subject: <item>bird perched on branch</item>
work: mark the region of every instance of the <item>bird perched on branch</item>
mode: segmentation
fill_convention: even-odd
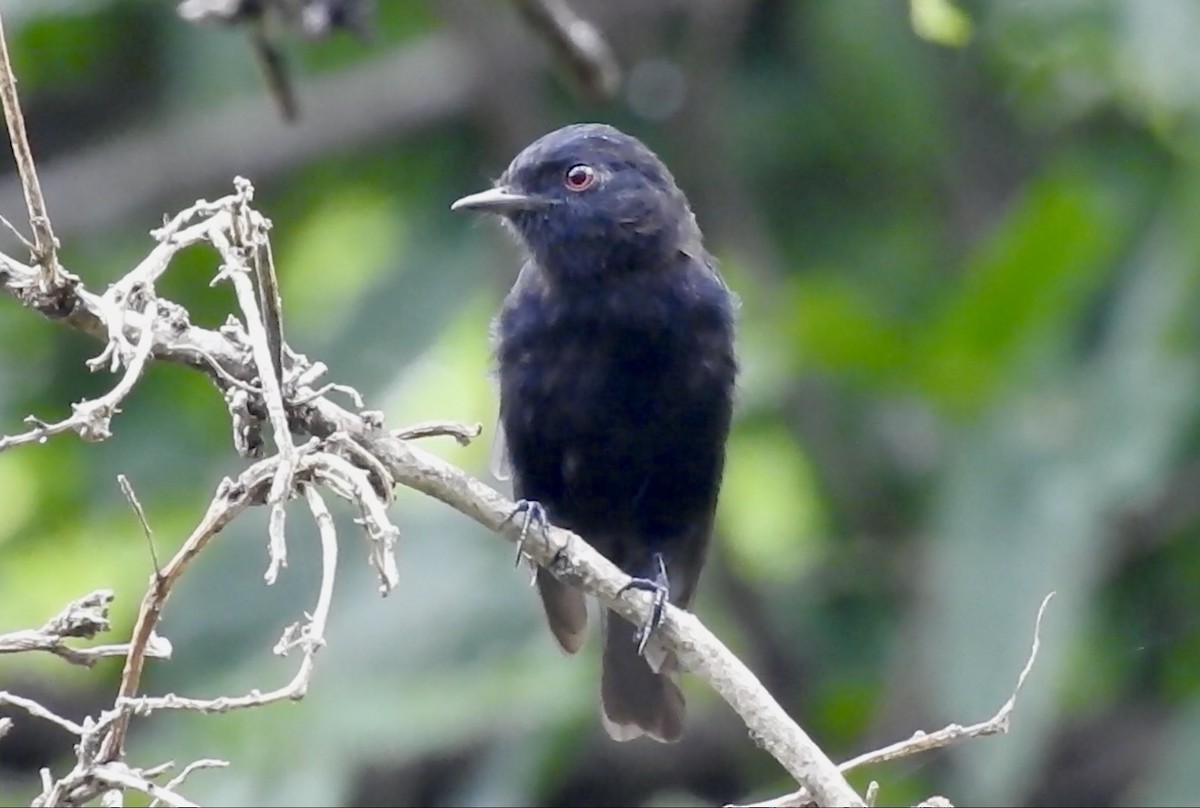
[[[666,743],[680,738],[685,702],[675,679],[677,662],[648,638],[660,620],[664,600],[686,608],[693,597],[710,539],[721,480],[737,370],[734,348],[735,300],[706,251],[694,215],[666,166],[642,142],[608,125],[579,123],[546,134],[518,154],[493,188],[457,200],[451,208],[497,213],[527,252],[527,260],[493,325],[500,398],[499,446],[510,470],[520,509],[574,531],[632,577],[629,587],[653,592],[656,606],[649,624],[638,627],[605,610],[601,686],[602,718],[611,737],[622,741],[645,735]],[[587,613],[583,593],[538,568],[535,579],[552,633],[566,653],[576,653],[586,638]]]

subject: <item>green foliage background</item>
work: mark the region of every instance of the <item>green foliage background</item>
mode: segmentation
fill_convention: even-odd
[[[256,182],[260,209],[272,220],[290,342],[362,392],[393,426],[438,417],[493,425],[495,397],[488,375],[488,320],[516,272],[516,253],[495,228],[447,211],[453,198],[484,186],[524,141],[566,122],[605,119],[645,139],[673,166],[741,303],[742,382],[715,551],[696,609],[837,760],[948,722],[985,719],[1008,697],[1029,648],[1037,604],[1054,589],[1040,659],[1018,704],[1012,734],[856,774],[856,786],[879,779],[883,804],[910,804],[936,791],[961,804],[1193,805],[1200,795],[1200,393],[1196,317],[1200,284],[1200,6],[1187,0],[1053,0],[1005,3],[859,0],[575,3],[611,38],[628,82],[614,102],[583,101],[544,45],[498,0],[379,2],[374,39],[287,44],[305,117],[291,128],[274,114],[242,31],[187,26],[166,1],[8,0],[2,10],[32,137],[68,266],[99,291],[145,254],[162,213],[229,192],[234,172]],[[231,769],[197,774],[184,792],[209,805],[711,804],[790,791],[786,776],[748,740],[729,708],[691,680],[689,734],[678,747],[612,746],[597,727],[595,642],[574,660],[556,652],[510,549],[453,510],[404,491],[391,511],[402,529],[400,589],[380,600],[359,540],[348,528],[329,641],[305,701],[224,716],[160,715],[136,723],[131,760],[227,758]],[[112,440],[95,446],[68,435],[0,455],[0,631],[37,626],[68,601],[100,586],[116,589],[116,636],[127,632],[151,567],[145,541],[114,480],[126,473],[146,506],[159,554],[171,553],[200,515],[219,480],[240,470],[221,397],[196,372],[155,366],[115,420]],[[170,601],[162,626],[176,658],[150,665],[147,689],[205,697],[276,686],[293,670],[269,648],[315,597],[315,536],[293,518],[291,565],[274,588],[265,588],[265,515],[250,513],[201,556]],[[18,432],[27,413],[53,420],[112,381],[82,368],[99,347],[0,300],[0,432]],[[468,100],[381,128],[417,83],[437,94],[460,79],[451,71],[399,76],[341,121],[313,117],[323,80],[376,70],[398,55],[436,46],[472,78]],[[79,671],[52,657],[0,657],[0,684],[80,716],[111,700],[121,663]],[[69,739],[26,722],[0,745],[0,805],[25,803],[37,789],[36,766],[64,761]],[[228,289],[207,287],[215,257],[199,249],[184,256],[159,289],[213,326],[231,309]],[[136,169],[99,186],[84,170],[112,165],[124,144],[149,144]],[[487,439],[469,447],[429,442],[442,457],[485,476]],[[245,108],[270,125],[229,126],[214,144],[204,120]],[[182,157],[217,148],[229,173],[186,170]],[[318,125],[346,133],[305,152],[287,146]],[[8,219],[23,218],[10,165],[0,187]]]

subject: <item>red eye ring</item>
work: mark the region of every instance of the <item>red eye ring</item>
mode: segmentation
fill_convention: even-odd
[[[566,171],[563,178],[563,184],[569,190],[575,192],[581,192],[586,190],[594,184],[596,178],[596,174],[593,168],[585,164],[577,164]]]

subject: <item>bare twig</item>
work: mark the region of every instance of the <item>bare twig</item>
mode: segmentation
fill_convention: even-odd
[[[117,474],[118,484],[134,512],[143,530],[151,556],[154,569],[157,575],[160,568],[158,557],[154,543],[153,534],[144,510],[128,478],[123,474]]]
[[[84,440],[91,441],[103,440],[111,435],[110,428],[111,417],[118,411],[118,405],[131,391],[143,372],[153,344],[153,337],[149,325],[144,328],[124,375],[114,388],[98,399],[82,401],[72,406],[72,415],[56,423],[43,423],[30,415],[25,421],[37,423],[35,428],[25,433],[10,437],[0,437],[0,452],[25,443],[45,441],[48,437],[70,430],[76,431]],[[151,322],[155,315],[153,301],[145,314]]]
[[[61,286],[66,280],[58,263],[57,252],[58,244],[53,232],[26,133],[24,120],[16,88],[16,80],[11,66],[3,24],[0,19],[0,101],[3,105],[5,118],[24,193],[30,224],[34,237],[33,260],[41,267],[40,288],[42,292],[49,292]]]
[[[274,366],[272,342],[258,305],[260,295],[278,297],[277,288],[256,291],[250,277],[250,270],[245,264],[245,256],[258,256],[263,249],[269,224],[263,217],[249,207],[253,197],[253,186],[241,177],[234,179],[237,192],[232,201],[232,226],[229,233],[215,227],[209,234],[225,263],[223,275],[231,280],[245,319],[244,323],[280,459],[268,498],[270,564],[264,578],[268,584],[274,584],[280,570],[287,565],[284,503],[292,491],[297,461],[297,453],[291,435],[281,384],[281,370]],[[278,354],[282,355],[281,341]]]
[[[179,808],[198,808],[197,804],[183,797],[170,788],[157,785],[123,763],[113,762],[94,767],[91,771],[91,776],[100,780],[109,785],[124,790],[134,790],[150,796],[154,801]]]
[[[397,586],[399,578],[394,551],[394,545],[399,532],[387,517],[386,508],[383,502],[377,495],[366,472],[342,458],[330,453],[321,453],[314,461],[314,478],[328,486],[337,495],[359,505],[362,512],[359,522],[365,529],[370,548],[369,562],[380,578],[379,592],[384,596]]]
[[[324,635],[331,604],[337,564],[337,539],[332,518],[318,491],[312,485],[303,485],[304,494],[318,527],[322,551],[322,577],[317,603],[306,625],[293,624],[287,628],[274,650],[276,654],[285,655],[291,648],[300,647],[303,655],[299,669],[290,681],[282,687],[263,693],[256,690],[244,696],[209,699],[186,698],[171,694],[160,697],[124,698],[118,699],[118,707],[130,709],[134,714],[147,715],[155,710],[180,709],[209,713],[218,713],[261,706],[284,700],[298,700],[306,694],[313,668],[315,654],[325,643]]]
[[[254,247],[252,261],[259,304],[268,343],[271,363],[278,384],[282,386],[284,378],[283,356],[284,343],[282,301],[277,274],[275,269],[270,242],[264,235],[258,239]]]
[[[212,202],[199,200],[190,207],[182,211],[161,227],[150,233],[159,242],[142,261],[108,289],[104,296],[114,304],[119,305],[129,298],[137,288],[152,288],[169,266],[175,255],[182,249],[206,241],[212,225],[211,218],[224,209],[224,201]],[[189,224],[198,218],[203,219],[195,224]]]
[[[945,747],[962,740],[1008,733],[1017,698],[1031,672],[1039,651],[1041,627],[1045,612],[1055,593],[1050,591],[1043,599],[1037,613],[1030,652],[1009,698],[990,719],[967,726],[954,723],[930,734],[919,730],[910,738],[858,756],[839,765],[838,769],[844,773],[866,766],[903,758]],[[740,808],[771,808],[775,806],[802,806],[811,804],[813,798],[806,790],[802,789],[782,797],[746,805]],[[931,797],[930,800],[945,800],[940,797]],[[934,805],[928,799],[924,804]]]
[[[0,691],[0,705],[9,705],[23,710],[33,717],[48,721],[77,736],[83,736],[86,732],[84,727],[49,710],[34,700],[26,698],[4,691]]]
[[[162,609],[172,588],[189,563],[215,535],[262,493],[267,482],[273,477],[277,461],[272,458],[255,464],[242,473],[236,481],[223,480],[207,512],[180,549],[161,571],[154,574],[140,605],[118,693],[118,703],[135,697],[139,685],[148,643],[160,618]],[[115,760],[121,756],[129,719],[128,711],[122,710],[105,740],[101,760]]]
[[[229,767],[229,762],[217,759],[200,759],[187,764],[180,773],[165,784],[164,788],[171,791],[178,789],[189,776],[196,771],[215,768],[225,768]],[[156,799],[151,801],[150,808],[154,808],[161,802]]]
[[[391,435],[400,440],[413,440],[437,436],[452,436],[461,446],[467,446],[473,440],[481,435],[483,427],[481,423],[477,423],[470,425],[452,421],[430,421],[392,430]]]
[[[107,611],[113,597],[111,590],[97,590],[73,602],[39,629],[18,631],[0,635],[0,654],[39,651],[52,653],[73,664],[92,666],[100,659],[127,655],[129,648],[128,644],[103,645],[86,648],[77,648],[67,645],[65,641],[70,638],[90,638],[110,628]],[[168,659],[172,653],[170,643],[155,635],[147,648],[147,655]]]
[[[203,760],[190,765],[184,772],[165,786],[158,785],[153,781],[174,766],[169,762],[141,769],[131,767],[122,762],[94,763],[95,737],[107,728],[101,723],[85,728],[83,738],[77,746],[78,760],[72,771],[55,782],[48,769],[42,769],[43,791],[33,802],[33,806],[85,805],[100,796],[104,806],[119,806],[123,804],[122,793],[127,790],[134,790],[152,797],[150,805],[192,806],[196,804],[178,794],[177,789],[186,773],[223,762]]]
[[[322,499],[310,484],[302,487],[319,528],[322,545],[323,575],[317,606],[305,628],[290,627],[275,649],[279,654],[299,645],[305,654],[299,670],[288,684],[268,692],[253,691],[245,696],[210,699],[185,698],[172,694],[159,697],[136,697],[143,664],[140,641],[150,633],[160,618],[166,598],[189,563],[225,525],[250,504],[261,501],[278,476],[279,457],[271,457],[252,465],[235,482],[223,481],[203,519],[158,576],[153,577],[139,610],[117,700],[117,717],[105,742],[101,760],[113,760],[120,754],[130,714],[144,715],[160,709],[183,709],[204,712],[221,712],[259,706],[280,700],[301,698],[306,693],[316,651],[322,646],[336,572],[336,540],[331,519]],[[294,479],[321,482],[338,494],[359,502],[365,510],[363,520],[373,544],[373,558],[393,586],[397,576],[391,542],[397,530],[390,522],[364,471],[333,454],[315,449],[310,443],[301,450]]]
[[[985,721],[967,726],[952,724],[932,733],[918,732],[911,738],[859,756],[843,763],[840,768],[843,772],[944,747],[960,740],[1008,733],[1010,726],[1011,715],[1015,707],[1017,698],[1031,671],[1040,648],[1040,633],[1044,613],[1055,593],[1051,592],[1045,596],[1037,612],[1031,649],[1026,662],[1018,677],[1016,685],[1010,697],[993,716]]]

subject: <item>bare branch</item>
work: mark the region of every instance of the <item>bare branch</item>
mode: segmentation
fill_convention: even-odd
[[[154,544],[153,534],[142,506],[128,478],[123,474],[117,474],[118,484],[134,512],[143,530],[149,549],[156,575],[160,568],[159,562]]]
[[[229,762],[217,759],[200,759],[187,764],[181,772],[165,784],[164,788],[170,791],[178,789],[189,776],[196,771],[215,768],[225,768],[229,767]],[[156,799],[151,801],[150,808],[154,808],[161,803]]]
[[[306,694],[313,668],[315,654],[325,643],[324,635],[332,600],[337,563],[337,539],[332,518],[320,495],[312,485],[303,485],[304,493],[318,527],[322,552],[322,577],[317,603],[306,625],[293,624],[287,628],[274,650],[277,655],[285,655],[291,648],[300,647],[303,655],[300,666],[290,682],[280,688],[263,693],[256,690],[242,697],[221,697],[213,699],[193,699],[170,694],[160,697],[118,698],[118,708],[127,708],[137,715],[147,715],[156,710],[169,709],[181,709],[207,713],[221,713],[233,710],[257,707],[284,700],[298,700]]]
[[[548,42],[557,57],[567,65],[580,89],[589,100],[598,103],[610,100],[620,87],[621,72],[610,46],[595,25],[579,16],[562,0],[514,0],[515,6],[531,29]]]
[[[327,486],[337,495],[359,505],[363,514],[358,522],[363,525],[371,548],[369,562],[380,577],[379,593],[386,595],[398,584],[399,576],[394,551],[394,545],[399,532],[387,516],[385,504],[376,493],[366,472],[344,459],[330,453],[322,453],[314,459],[314,478]]]
[[[0,705],[10,705],[25,711],[31,716],[48,721],[77,736],[83,736],[86,732],[84,727],[70,720],[60,716],[35,701],[4,691],[0,691]]]
[[[1040,633],[1044,613],[1055,593],[1051,592],[1045,596],[1037,612],[1031,650],[1010,697],[993,716],[985,721],[967,726],[952,724],[932,733],[918,732],[911,738],[859,756],[843,763],[840,767],[844,773],[860,767],[885,762],[944,747],[961,740],[1007,733],[1010,727],[1010,718],[1016,704],[1016,700],[1031,671],[1040,648]]]
[[[676,655],[683,668],[699,676],[741,716],[755,742],[775,757],[796,780],[809,788],[822,805],[862,806],[863,802],[824,753],[789,716],[762,685],[751,671],[691,613],[669,605],[657,638]],[[439,499],[516,543],[521,526],[508,518],[516,505],[488,486],[419,447],[399,441],[386,434],[355,429],[352,416],[323,400],[317,402],[321,416],[337,421],[383,461],[398,482]],[[617,596],[630,577],[574,533],[551,526],[544,536],[529,536],[523,548],[531,560],[600,600],[602,604],[639,625],[649,618],[652,597],[636,590]]]
[[[91,772],[92,776],[116,788],[134,790],[150,796],[154,801],[179,808],[198,808],[197,804],[179,795],[169,788],[157,785],[123,763],[113,762],[94,767]]]
[[[452,421],[430,421],[394,430],[390,434],[400,440],[413,440],[437,436],[451,436],[462,446],[466,446],[482,434],[483,427],[481,423],[477,423],[470,425]]]
[[[54,236],[26,133],[23,115],[16,89],[16,80],[11,66],[3,24],[0,19],[0,100],[3,106],[6,123],[24,193],[31,228],[34,235],[34,261],[42,267],[40,289],[44,292],[49,292],[63,285],[67,281],[58,263],[57,253],[58,243]]]
[[[174,556],[159,573],[152,575],[148,589],[141,602],[117,697],[118,703],[135,697],[139,685],[148,643],[159,620],[165,600],[189,563],[219,531],[262,494],[265,484],[273,477],[277,461],[273,458],[255,464],[242,473],[235,481],[223,480],[203,518]],[[129,712],[121,709],[110,734],[106,737],[101,759],[112,760],[120,757],[129,720]]]
[[[952,724],[932,733],[918,731],[910,738],[864,754],[842,763],[838,768],[844,773],[866,766],[903,758],[945,747],[962,740],[1008,733],[1017,697],[1031,672],[1039,651],[1041,627],[1045,612],[1055,593],[1050,591],[1043,599],[1037,613],[1030,652],[1009,698],[992,717],[982,722],[967,726]],[[802,789],[785,796],[761,802],[748,804],[739,808],[768,808],[811,805],[813,798],[808,791]],[[930,806],[950,806],[949,802],[942,797],[931,797],[920,804]]]
[[[260,297],[273,297],[278,305],[278,288],[256,290],[245,262],[245,256],[258,257],[264,250],[269,221],[248,207],[253,198],[253,186],[241,177],[234,179],[237,192],[232,201],[232,226],[229,233],[219,228],[210,230],[210,237],[222,256],[225,266],[221,275],[231,280],[245,319],[244,323],[280,459],[268,498],[270,564],[264,578],[268,584],[274,584],[280,570],[287,565],[284,503],[292,491],[298,455],[292,440],[281,385],[282,369],[274,366],[276,352],[259,306]],[[282,327],[281,318],[274,325]],[[282,356],[282,342],[277,355]]]
[[[103,645],[86,648],[75,648],[64,643],[67,638],[93,638],[96,634],[109,630],[108,607],[114,596],[110,590],[97,590],[73,602],[39,629],[18,631],[0,635],[0,654],[40,651],[52,653],[73,664],[92,666],[100,659],[127,655],[129,648],[128,644]],[[155,634],[147,648],[147,655],[169,659],[172,650],[169,642]]]
[[[112,417],[118,410],[118,405],[131,391],[144,370],[153,343],[151,330],[147,327],[143,331],[124,375],[115,387],[99,399],[82,401],[72,406],[72,415],[55,424],[44,423],[29,415],[25,422],[38,423],[34,429],[20,435],[0,438],[0,452],[24,443],[45,441],[50,436],[71,430],[76,431],[84,440],[91,441],[103,440],[111,435],[109,427]],[[153,301],[145,314],[151,322],[155,317]]]

